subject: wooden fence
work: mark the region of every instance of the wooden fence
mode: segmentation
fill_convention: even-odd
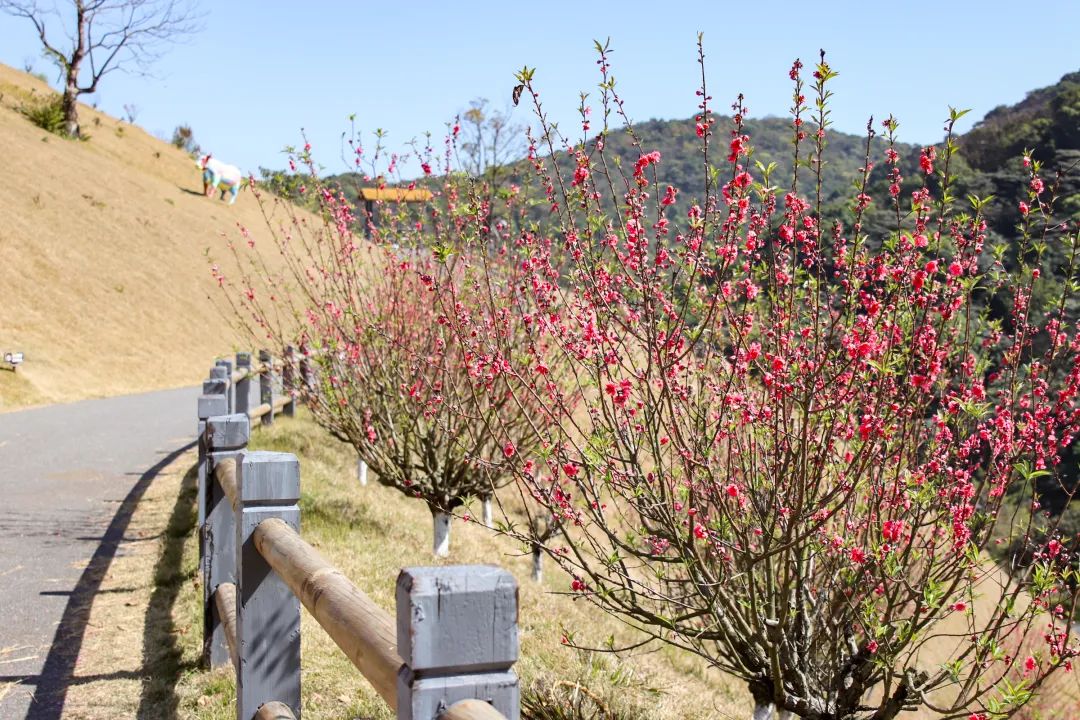
[[[299,534],[300,467],[293,454],[246,450],[252,420],[273,424],[276,415],[293,415],[299,382],[310,382],[307,358],[287,348],[283,362],[276,362],[263,350],[254,365],[250,354],[238,353],[236,363],[217,361],[198,401],[200,558],[204,595],[204,662],[211,667],[230,664],[236,669],[237,720],[286,720],[300,717],[300,606],[301,602],[401,720],[519,720],[519,688],[512,668],[518,654],[516,581],[508,572],[494,566],[454,566],[402,569],[397,579],[396,620],[319,555]],[[258,378],[261,404],[249,409],[250,382]]]

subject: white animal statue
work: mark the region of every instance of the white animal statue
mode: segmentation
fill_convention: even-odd
[[[234,204],[242,185],[243,174],[237,167],[222,162],[207,154],[196,160],[196,164],[203,172],[204,195],[211,197],[215,189],[221,190],[220,200],[224,200],[227,191],[230,195],[229,205]]]

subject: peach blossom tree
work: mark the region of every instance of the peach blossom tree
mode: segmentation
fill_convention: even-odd
[[[1080,428],[1080,334],[1067,309],[1076,284],[1077,224],[1056,218],[1054,181],[1028,159],[1030,197],[1016,237],[1018,262],[1010,271],[986,252],[985,199],[955,197],[956,111],[950,113],[943,144],[921,149],[918,178],[902,178],[894,118],[868,125],[866,154],[844,216],[823,214],[821,171],[828,158],[830,82],[835,74],[823,57],[809,74],[798,60],[792,65],[791,150],[787,173],[755,160],[741,95],[726,128],[717,122],[703,72],[694,124],[700,141],[701,180],[686,217],[670,216],[677,190],[663,181],[664,159],[635,137],[636,158],[619,163],[604,147],[612,132],[633,132],[609,69],[607,46],[599,46],[601,79],[597,107],[582,106],[582,140],[568,141],[546,117],[528,67],[517,78],[537,115],[540,130],[530,138],[529,159],[552,213],[550,223],[527,224],[499,244],[477,244],[471,264],[485,266],[484,281],[459,281],[454,268],[439,266],[436,298],[465,357],[495,373],[483,382],[522,408],[534,451],[526,451],[520,425],[500,425],[498,416],[470,428],[498,448],[514,432],[518,453],[488,456],[494,466],[512,468],[521,495],[551,513],[564,532],[539,538],[533,525],[507,527],[506,533],[542,549],[569,574],[570,592],[583,596],[656,641],[674,646],[747,683],[757,720],[779,714],[819,720],[888,720],[911,708],[965,720],[1009,717],[1030,703],[1055,673],[1069,671],[1078,646],[1070,625],[1077,601],[1076,546],[1040,514],[1035,482],[1050,475],[1071,489],[1058,464]],[[1068,247],[1065,285],[1046,288],[1043,252],[1050,242]],[[862,223],[872,203],[889,209],[895,223],[885,235],[870,236]],[[991,292],[1009,294],[1008,317],[993,318],[980,298]],[[998,542],[1017,549],[1003,565],[990,561],[987,551]],[[874,177],[885,177],[883,197],[869,195]],[[1033,308],[1033,296],[1053,298]]]

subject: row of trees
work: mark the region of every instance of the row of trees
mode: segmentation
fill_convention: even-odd
[[[1079,228],[1055,218],[1056,183],[1029,154],[1023,158],[1029,192],[1017,230],[1017,262],[1002,265],[985,253],[987,199],[955,197],[953,111],[943,145],[921,149],[915,187],[895,149],[895,119],[869,125],[865,157],[843,215],[827,211],[820,191],[827,154],[831,69],[823,57],[810,72],[793,64],[789,176],[755,162],[740,97],[730,127],[718,126],[703,74],[695,130],[700,142],[700,187],[676,218],[676,190],[663,181],[663,157],[637,141],[609,72],[607,47],[599,46],[600,90],[595,107],[582,107],[580,140],[569,140],[548,122],[527,68],[518,79],[540,128],[528,137],[528,185],[499,187],[455,169],[456,123],[439,158],[427,150],[422,163],[443,170],[435,200],[422,208],[385,207],[369,241],[344,193],[319,181],[306,148],[293,160],[310,171],[301,190],[318,201],[316,218],[287,203],[265,203],[270,252],[246,228],[234,246],[238,271],[215,270],[240,321],[257,339],[303,347],[319,370],[307,393],[317,420],[356,448],[384,483],[425,501],[433,513],[438,552],[449,515],[472,497],[495,493],[503,515],[496,529],[560,565],[571,590],[637,628],[648,639],[674,646],[746,681],[758,719],[779,713],[823,720],[885,720],[921,706],[945,718],[985,720],[1016,715],[1079,652],[1070,625],[1077,602],[1076,542],[1042,520],[1037,487],[1060,475],[1059,462],[1080,427],[1080,338],[1071,309]],[[634,163],[610,162],[605,138],[625,130],[638,148]],[[871,234],[864,220],[874,202],[891,208],[889,231]],[[991,318],[978,296],[1006,293],[1011,311],[1004,322]],[[1044,285],[1049,245],[1067,249],[1053,256],[1064,285]],[[1004,565],[990,563],[986,550],[997,542],[1013,548]]]

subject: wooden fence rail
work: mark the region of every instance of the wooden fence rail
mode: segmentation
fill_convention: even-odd
[[[402,569],[397,580],[396,618],[379,606],[320,555],[299,534],[300,467],[294,454],[246,450],[252,421],[271,424],[275,414],[291,415],[299,382],[310,384],[308,367],[294,368],[298,355],[287,348],[285,364],[276,363],[265,351],[259,353],[259,365],[251,366],[251,354],[237,354],[235,371],[227,360],[214,367],[199,400],[199,495],[200,555],[204,594],[204,662],[210,666],[232,664],[237,674],[237,720],[294,720],[300,717],[300,608],[301,602],[401,720],[519,720],[519,689],[512,667],[517,658],[517,585],[510,573],[493,566],[456,566]],[[258,376],[261,405],[248,409],[249,382]],[[278,394],[277,370],[281,370],[284,392]]]

